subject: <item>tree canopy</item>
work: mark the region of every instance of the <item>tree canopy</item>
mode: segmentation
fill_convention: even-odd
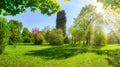
[[[118,12],[120,12],[120,0],[99,0],[97,1],[102,2],[104,7],[106,8],[110,8]]]
[[[39,10],[40,10],[42,14],[45,14],[50,15],[54,13],[59,11],[60,9],[60,4],[56,1],[58,0],[1,0],[0,5],[0,14],[5,15],[14,15],[25,12],[26,10],[26,8],[30,8],[32,12],[33,11],[34,13],[34,11]]]
[[[102,45],[106,43],[107,42],[103,42],[107,40],[106,39],[104,36],[105,36],[104,31],[104,20],[102,16],[100,16],[102,15],[95,12],[96,7],[92,5],[88,5],[84,7],[83,7],[80,13],[77,17],[77,18],[74,19],[74,23],[69,30],[72,36],[72,43],[75,44],[81,44],[82,41],[84,43],[82,44],[90,45],[94,44],[94,41],[92,40],[96,40],[96,37],[98,39],[95,44],[95,45],[99,42],[101,46]],[[99,38],[105,38],[103,39],[102,40]],[[99,41],[100,39],[101,41],[100,43]],[[95,32],[98,31],[98,33]],[[99,35],[100,34],[102,35]]]

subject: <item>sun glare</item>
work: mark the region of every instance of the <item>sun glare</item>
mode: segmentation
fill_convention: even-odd
[[[99,13],[104,13],[103,4],[99,3],[96,3],[95,7],[96,5],[96,12]]]
[[[89,0],[89,3],[95,6],[96,6],[96,12],[99,13],[104,13],[105,12],[103,8],[103,4],[99,2],[96,1],[98,0]]]

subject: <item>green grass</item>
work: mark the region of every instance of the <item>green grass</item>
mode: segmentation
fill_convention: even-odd
[[[41,46],[35,45],[37,46],[29,45],[19,45],[15,46],[7,46],[3,54],[1,55],[0,56],[0,67],[112,67],[108,62],[106,59],[108,56],[105,54],[99,54],[98,52],[102,50],[106,50],[113,49],[113,50],[119,48],[120,48],[120,46],[116,45],[112,45],[104,46],[100,48],[85,47],[79,46],[80,47],[66,46]],[[97,49],[98,51],[95,50]]]

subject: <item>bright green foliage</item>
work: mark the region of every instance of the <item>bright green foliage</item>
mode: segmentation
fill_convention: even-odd
[[[120,30],[119,29],[115,29],[117,30],[111,31],[110,34],[109,32],[107,36],[108,38],[108,43],[111,44],[120,44]]]
[[[111,64],[115,67],[120,67],[120,49],[116,49],[116,50],[109,52],[109,53],[111,57],[112,58],[108,58],[110,63]]]
[[[23,26],[22,23],[16,20],[10,20],[8,24],[9,24],[10,29],[10,33],[9,44],[11,44],[11,45],[15,43],[21,42],[22,40],[21,34],[22,26]]]
[[[34,28],[32,31],[32,32],[34,39],[34,44],[38,44],[36,45],[41,44],[44,42],[44,37],[41,33],[41,32],[38,28]]]
[[[38,44],[36,45],[41,44],[42,44],[44,40],[44,37],[43,36],[40,32],[34,35],[34,44]]]
[[[94,33],[94,40],[93,41],[94,45],[100,46],[105,45],[106,45],[107,41],[107,38],[105,33],[103,32],[105,31],[96,31],[96,33]]]
[[[54,29],[50,31],[48,31],[46,36],[47,40],[50,44],[51,45],[62,45],[64,43],[64,39],[63,34],[61,29]]]
[[[23,27],[22,38],[24,43],[32,43],[33,41],[33,37],[32,33],[28,30],[29,29],[25,27],[24,29]]]
[[[96,36],[100,34],[95,31],[98,31],[103,30],[105,25],[104,22],[105,22],[102,16],[100,16],[102,15],[95,12],[96,7],[91,5],[86,5],[88,6],[83,7],[80,13],[77,17],[77,18],[74,19],[74,23],[69,30],[70,34],[71,32],[72,38],[72,43],[75,44],[81,44],[82,43],[88,45],[92,45],[95,39],[96,40],[98,41],[101,40],[100,43],[101,45],[102,43],[105,44],[106,40],[107,39],[103,37],[105,36],[105,37],[107,36],[103,35],[104,33],[104,31],[101,32],[101,36],[103,39],[102,41],[100,37],[98,37]],[[105,42],[104,41],[105,39]]]
[[[66,34],[66,15],[64,10],[62,10],[57,13],[56,25],[56,29],[61,29],[63,33],[64,37]]]
[[[8,45],[9,35],[9,29],[7,20],[4,18],[0,17],[0,55],[2,53],[6,45]]]
[[[106,8],[110,8],[114,10],[115,11],[120,12],[120,5],[119,7],[120,3],[120,0],[99,0],[97,1],[102,2],[104,7]]]
[[[33,11],[34,13],[34,11],[39,10],[40,10],[42,14],[45,14],[50,15],[54,13],[59,11],[60,9],[60,4],[55,0],[18,0],[20,1],[16,0],[3,0],[1,1],[0,2],[0,7],[1,5],[0,10],[0,14],[7,15],[14,15],[25,12],[26,10],[26,8],[30,8],[32,12]]]
[[[72,0],[63,0],[66,2],[70,2]]]
[[[94,19],[96,18],[95,7],[91,5],[86,5],[88,6],[83,7],[80,13],[77,17],[77,18],[74,19],[74,25],[69,29],[71,30],[69,30],[72,35],[73,44],[79,43],[80,45],[81,41],[86,42],[87,45],[91,44],[91,41],[93,29],[93,25],[96,20]]]

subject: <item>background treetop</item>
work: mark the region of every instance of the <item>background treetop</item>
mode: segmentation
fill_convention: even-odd
[[[34,13],[34,11],[39,10],[40,10],[42,14],[45,14],[50,15],[54,13],[59,11],[60,9],[60,4],[61,3],[57,2],[57,0],[1,0],[0,5],[0,14],[5,15],[14,15],[25,12],[26,10],[26,8],[30,8],[32,12],[33,11]]]
[[[110,8],[114,10],[115,11],[120,12],[120,5],[119,7],[120,3],[120,0],[98,0],[98,1],[103,3],[105,9],[106,8]]]

